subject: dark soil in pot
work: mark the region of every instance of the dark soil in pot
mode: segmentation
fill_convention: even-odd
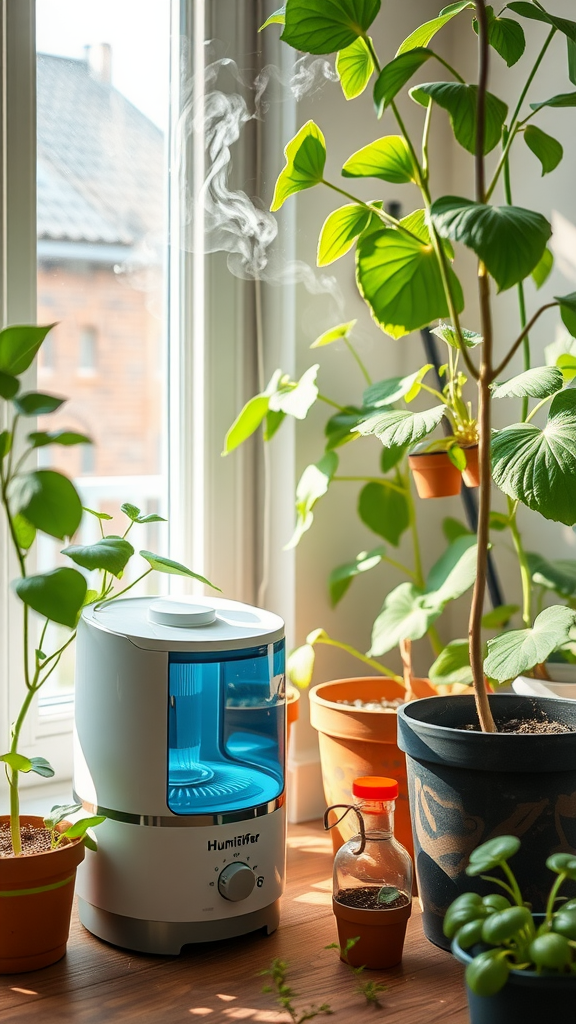
[[[490,884],[464,875],[470,852],[483,842],[500,834],[514,834],[524,841],[512,865],[523,892],[536,911],[543,910],[551,874],[543,865],[552,852],[574,852],[576,848],[576,732],[533,734],[502,732],[488,735],[475,729],[475,709],[473,696],[432,697],[410,703],[398,710],[398,745],[406,754],[418,886],[424,912],[423,921],[426,937],[443,948],[450,948],[441,928],[447,906],[462,892],[473,887],[483,895],[491,891]],[[576,729],[576,702],[549,698],[531,698],[501,693],[489,697],[495,720],[508,723],[513,719],[545,718],[565,725],[570,730]],[[576,883],[570,883],[565,895],[576,896]]]
[[[411,902],[409,897],[404,893],[399,893],[395,899],[386,903],[386,907],[384,908],[379,898],[380,887],[370,885],[370,886],[357,887],[339,890],[335,898],[337,902],[349,907],[353,907],[361,909],[380,910],[384,909],[390,910],[408,906]]]

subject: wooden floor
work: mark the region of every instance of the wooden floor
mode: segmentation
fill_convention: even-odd
[[[380,1018],[389,1024],[468,1024],[461,967],[448,955],[432,945],[423,937],[417,901],[409,926],[402,966],[383,972],[369,972],[368,977],[386,981],[389,990],[382,996],[382,1010],[366,1005],[364,997],[355,992],[356,980],[334,951],[323,948],[337,938],[331,906],[331,842],[316,822],[289,828],[288,881],[279,930],[270,938],[260,934],[230,941],[189,948],[178,958],[154,957],[126,952],[102,943],[85,931],[74,914],[67,955],[60,963],[38,972],[0,977],[0,1022],[6,1024],[169,1024],[195,1020],[218,1024],[240,1021],[279,1024],[290,1019],[276,1007],[272,996],[261,992],[264,980],[257,974],[279,956],[290,964],[289,981],[299,996],[296,1006],[305,1007],[311,1002],[329,1002],[334,1012],[334,1024],[364,1024]]]

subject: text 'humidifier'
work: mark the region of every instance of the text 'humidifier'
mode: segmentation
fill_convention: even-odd
[[[122,947],[153,953],[178,953],[185,944],[227,938],[265,927],[270,934],[277,926],[285,871],[284,763],[285,759],[285,655],[283,622],[278,616],[243,604],[219,599],[134,598],[84,610],[77,638],[75,796],[87,811],[108,818],[98,829],[98,853],[88,852],[78,883],[80,920],[93,934]]]

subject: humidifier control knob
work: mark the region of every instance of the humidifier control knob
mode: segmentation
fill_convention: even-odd
[[[240,901],[246,899],[251,893],[255,885],[255,877],[253,871],[247,864],[240,862],[236,862],[225,867],[219,875],[218,884],[218,888],[221,895],[225,898],[231,901]]]

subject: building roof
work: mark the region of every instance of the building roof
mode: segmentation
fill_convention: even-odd
[[[96,78],[87,61],[40,54],[37,60],[38,126],[38,239],[67,243],[88,243],[92,245],[137,247],[145,243],[148,249],[157,249],[162,233],[164,188],[164,148],[162,132],[108,82]]]

